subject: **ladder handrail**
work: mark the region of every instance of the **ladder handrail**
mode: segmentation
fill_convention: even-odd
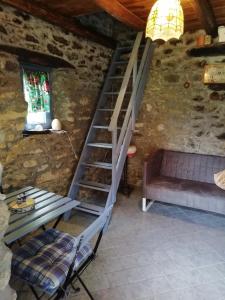
[[[129,144],[131,140],[132,132],[134,130],[135,122],[138,110],[138,101],[144,87],[143,85],[146,79],[144,70],[146,72],[153,44],[151,44],[150,39],[147,40],[145,46],[144,50],[139,67],[137,67],[137,60],[140,43],[143,33],[138,33],[134,47],[135,50],[132,53],[125,73],[125,77],[123,82],[129,83],[130,77],[126,78],[126,75],[131,77],[133,71],[133,84],[131,96],[128,104],[127,109],[119,136],[117,127],[118,118],[122,105],[124,98],[118,97],[113,116],[110,125],[109,129],[112,133],[112,184],[111,188],[110,197],[111,201],[116,202],[116,192],[118,188],[119,183],[123,168],[123,162],[125,161]],[[121,89],[125,96],[124,86],[122,83]]]
[[[143,54],[141,62],[135,82],[134,86],[130,100],[125,117],[123,123],[120,134],[117,144],[116,151],[117,155],[119,155],[120,150],[122,143],[123,145],[123,140],[126,132],[132,110],[133,110],[133,112],[132,117],[136,119],[136,112],[135,110],[136,106],[134,102],[135,100],[139,85],[141,81],[142,76],[144,67],[146,62],[146,60],[148,53],[150,44],[150,40],[148,39],[146,43],[145,49]],[[133,120],[134,122],[136,121],[134,120]]]
[[[117,128],[117,124],[118,118],[120,113],[124,98],[129,82],[132,72],[133,69],[137,60],[137,56],[138,52],[141,42],[143,36],[143,32],[139,32],[137,35],[134,45],[128,64],[121,87],[116,103],[113,115],[112,116],[111,121],[109,127],[109,131],[112,131]]]

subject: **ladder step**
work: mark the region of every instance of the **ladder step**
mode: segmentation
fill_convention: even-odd
[[[98,216],[101,215],[104,210],[104,207],[99,206],[92,204],[86,203],[81,201],[80,205],[79,205],[74,209],[81,211],[96,215]]]
[[[116,48],[121,51],[128,51],[133,49],[133,47],[131,46],[124,46]],[[145,44],[142,44],[138,47],[140,48],[144,48],[145,46]]]
[[[127,45],[128,44],[134,44],[135,40],[135,36],[134,39],[126,40],[120,42],[120,46],[124,46],[123,47]]]
[[[110,127],[108,126],[98,125],[94,125],[93,128],[98,129],[107,129]]]
[[[101,148],[112,149],[112,144],[106,143],[88,143],[87,145],[91,147]]]
[[[125,78],[124,77],[124,76],[110,76],[109,79],[115,80],[113,79],[118,80]]]
[[[117,95],[120,93],[118,92],[106,92],[103,94],[108,95]],[[131,92],[126,92],[126,94],[131,94]]]
[[[118,65],[123,64],[128,64],[129,60],[120,60],[113,62],[113,64],[120,64]],[[137,60],[137,62],[140,62],[142,60]]]
[[[105,169],[110,170],[112,169],[112,165],[111,163],[101,162],[84,162],[83,165],[89,167],[93,167]]]
[[[130,46],[121,46],[117,48],[117,50],[122,51],[132,51],[132,48],[134,47]]]
[[[98,125],[94,125],[93,128],[97,129],[101,129],[108,130],[109,128],[109,126]],[[121,130],[121,127],[117,127],[118,130]]]
[[[119,60],[121,61],[116,61],[112,63],[114,64],[128,64],[129,60]]]
[[[87,188],[101,191],[105,192],[109,192],[110,190],[110,185],[100,183],[96,182],[81,180],[83,181],[78,182],[78,184],[79,186]]]
[[[101,111],[110,112],[114,111],[114,109],[106,108],[100,108],[96,110]],[[128,110],[126,109],[122,109],[120,110],[125,112]]]

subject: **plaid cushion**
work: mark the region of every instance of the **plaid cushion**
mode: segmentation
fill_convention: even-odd
[[[46,231],[28,241],[13,254],[12,265],[12,273],[16,276],[32,285],[36,286],[48,293],[52,294],[65,280],[76,251],[76,238],[66,233],[63,233],[55,229],[50,229]],[[75,267],[78,268],[92,252],[92,249],[90,245],[86,245],[78,252]]]

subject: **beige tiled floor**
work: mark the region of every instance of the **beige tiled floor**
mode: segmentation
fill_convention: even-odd
[[[136,191],[128,198],[120,195],[114,211],[113,218],[109,230],[103,239],[97,258],[83,275],[83,279],[92,292],[96,300],[184,300],[225,300],[225,217],[218,216],[183,208],[155,203],[147,214],[140,211],[140,205],[141,193]],[[69,224],[61,223],[60,229],[68,232],[75,233],[80,232],[87,222],[91,222],[92,218],[77,213],[71,220]],[[68,300],[84,300],[89,299],[82,290],[79,294],[70,293]],[[34,299],[23,286],[19,295],[19,300],[29,300]]]

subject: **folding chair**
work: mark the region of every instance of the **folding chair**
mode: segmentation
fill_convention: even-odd
[[[70,284],[74,290],[74,282],[78,280],[91,299],[94,299],[87,287],[81,278],[81,274],[94,259],[95,257],[106,226],[111,215],[112,206],[105,209],[101,216],[100,216],[77,237],[59,231],[55,229],[51,229],[47,230],[23,244],[13,255],[12,264],[12,274],[21,280],[27,283],[31,289],[37,300],[40,300],[43,296],[47,295],[49,299],[57,300],[62,298],[67,295],[67,289]],[[90,242],[96,235],[98,236],[94,247],[91,246]]]

